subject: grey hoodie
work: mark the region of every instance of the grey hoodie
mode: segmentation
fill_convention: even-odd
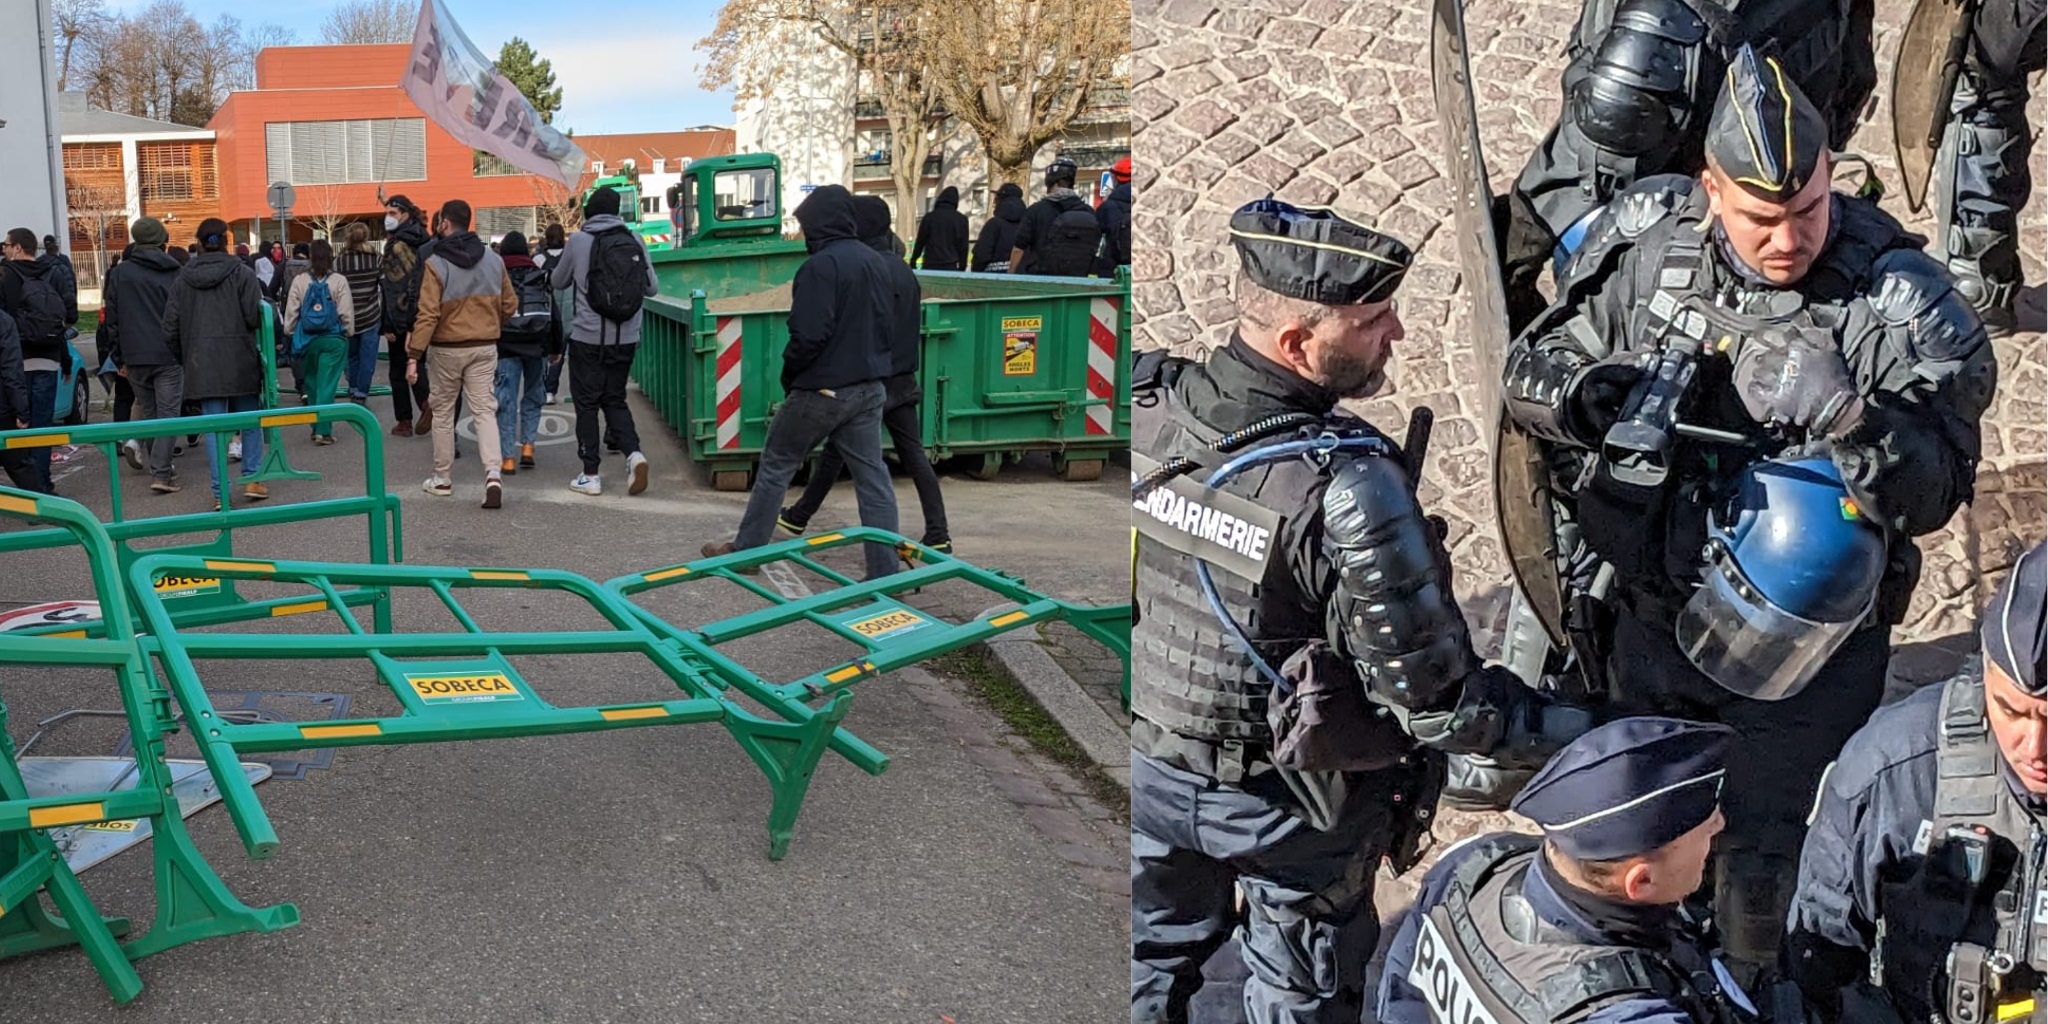
[[[561,257],[550,264],[550,285],[557,289],[574,287],[574,315],[567,334],[570,340],[601,345],[633,345],[639,342],[643,313],[637,313],[623,324],[605,323],[596,311],[590,308],[586,296],[590,254],[595,233],[611,229],[627,228],[620,216],[607,214],[589,218],[581,230],[567,239]],[[658,285],[651,259],[646,261],[647,277],[644,295],[651,297],[657,294]]]

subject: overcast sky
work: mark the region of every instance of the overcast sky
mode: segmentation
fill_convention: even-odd
[[[707,93],[696,86],[701,56],[693,47],[713,26],[721,0],[444,0],[466,34],[491,57],[512,36],[524,37],[552,66],[563,92],[563,106],[554,121],[581,134],[676,130],[702,124],[730,125],[733,121],[731,92]],[[197,19],[209,25],[221,14],[233,15],[248,29],[268,22],[296,31],[299,44],[320,44],[320,25],[338,0],[183,0]],[[148,0],[106,0],[110,8],[130,13],[147,6]]]

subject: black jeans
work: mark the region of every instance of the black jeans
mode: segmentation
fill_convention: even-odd
[[[948,542],[950,537],[939,481],[922,445],[920,414],[921,394],[913,373],[888,378],[882,425],[889,434],[894,448],[914,483],[925,525],[921,540],[928,545]],[[834,444],[828,441],[817,467],[799,500],[791,509],[791,519],[804,524],[815,514],[834,486],[845,466],[845,461]]]
[[[421,358],[417,384],[409,386],[405,383],[409,357],[406,348],[406,334],[392,335],[387,343],[388,371],[394,417],[396,421],[409,422],[415,419],[414,405],[425,408],[430,391],[427,361]]]
[[[640,442],[626,398],[627,383],[638,345],[603,345],[573,340],[569,342],[570,385],[575,407],[578,451],[585,475],[597,475],[604,451],[600,438],[599,414],[601,409],[604,421],[604,434],[612,438],[623,453],[639,452]]]

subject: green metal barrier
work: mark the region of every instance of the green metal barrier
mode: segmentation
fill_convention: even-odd
[[[141,554],[175,552],[210,558],[234,558],[237,529],[363,516],[367,523],[368,548],[362,560],[376,566],[403,560],[398,497],[386,491],[383,437],[375,416],[364,407],[344,404],[293,410],[240,413],[0,432],[0,448],[29,448],[67,444],[94,445],[103,453],[111,499],[111,514],[102,528],[113,541],[123,571]],[[133,517],[118,482],[122,467],[117,448],[125,440],[208,433],[227,435],[251,426],[273,430],[314,422],[316,417],[354,428],[362,443],[365,488],[363,494],[288,504],[274,497],[262,506],[223,506],[223,510],[154,517]],[[159,595],[176,602],[178,623],[187,626],[234,620],[247,615],[266,615],[286,601],[244,602],[230,579],[208,572],[168,583]],[[0,533],[0,554],[73,545],[77,539],[62,527]],[[389,628],[389,595],[382,587],[370,586],[344,593],[347,604],[372,606],[380,630]],[[209,538],[174,547],[136,548],[135,541],[204,533]],[[102,622],[38,628],[32,634],[85,631],[80,635],[104,636]],[[229,466],[224,443],[215,445],[214,468],[227,488]]]
[[[614,578],[604,586],[626,597],[659,588],[713,578],[726,580],[771,603],[768,608],[691,629],[680,629],[635,603],[642,620],[701,662],[715,679],[765,703],[774,700],[802,702],[832,696],[860,682],[1006,632],[1048,620],[1064,620],[1119,655],[1124,665],[1122,689],[1128,695],[1130,675],[1130,606],[1083,606],[1033,592],[1013,575],[975,566],[885,531],[858,527],[740,551],[727,555]],[[769,685],[715,649],[720,644],[805,621],[865,648],[867,655],[787,684]],[[946,581],[968,582],[1019,606],[958,625],[905,603],[897,596]],[[893,545],[912,566],[907,571],[860,583],[815,560],[814,553],[869,541]],[[833,582],[836,588],[800,599],[789,598],[741,572],[775,562],[793,563]]]
[[[0,958],[76,944],[81,947],[117,1002],[127,1003],[143,986],[130,961],[195,940],[246,932],[273,932],[298,923],[298,912],[290,904],[255,910],[237,900],[203,858],[187,832],[165,759],[164,733],[176,726],[168,696],[155,681],[134,630],[112,540],[84,507],[69,500],[0,488],[0,519],[47,521],[84,550],[102,606],[104,640],[0,634],[0,664],[15,676],[17,667],[102,667],[115,672],[135,749],[137,780],[134,789],[31,799],[6,732],[6,706],[0,702]],[[153,928],[123,947],[115,938],[128,932],[127,920],[102,918],[46,831],[50,828],[148,819],[152,828],[156,914]],[[247,781],[238,764],[229,764],[219,777]],[[45,892],[58,914],[47,911],[36,894]]]
[[[935,457],[981,456],[980,477],[991,478],[1004,461],[1034,450],[1051,451],[1063,476],[1076,480],[1097,479],[1109,454],[1129,447],[1130,282],[1127,270],[1112,280],[922,271],[922,432]],[[642,340],[632,374],[657,410],[678,431],[692,460],[709,465],[716,488],[745,490],[783,392],[780,381],[790,295],[783,287],[724,296],[700,289],[686,298],[666,292],[645,302]]]

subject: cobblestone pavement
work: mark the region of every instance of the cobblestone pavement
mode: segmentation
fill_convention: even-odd
[[[995,793],[1018,808],[1020,815],[1052,844],[1053,851],[1112,907],[1127,908],[1129,899],[1128,854],[1128,823],[1117,811],[1092,799],[1088,787],[1060,765],[1037,753],[1026,739],[1009,730],[997,716],[974,703],[960,681],[917,669],[904,669],[899,674],[909,689],[975,765],[984,770]]]
[[[1487,457],[1473,385],[1478,373],[1466,329],[1468,297],[1459,278],[1429,72],[1430,5],[1336,0],[1139,0],[1134,4],[1132,124],[1138,160],[1134,269],[1138,346],[1195,350],[1226,341],[1234,313],[1230,295],[1236,261],[1224,234],[1229,211],[1270,191],[1294,203],[1336,206],[1417,245],[1418,257],[1401,300],[1407,340],[1399,347],[1389,391],[1357,409],[1373,422],[1398,429],[1418,404],[1433,407],[1438,421],[1423,498],[1449,518],[1459,594],[1483,634],[1498,608],[1508,574],[1494,532]],[[1963,633],[2011,557],[2041,535],[2048,513],[2043,454],[2048,448],[2048,348],[2038,332],[2000,343],[2000,395],[1987,425],[1977,504],[1920,544],[1928,557],[1901,641]],[[1580,6],[1569,0],[1472,0],[1465,9],[1479,94],[1479,122],[1495,189],[1505,189],[1558,111],[1563,48]],[[1907,213],[1890,151],[1887,96],[1851,145],[1872,157],[1889,187],[1885,207],[1917,231],[1931,232],[1931,218]],[[2035,189],[2022,237],[2029,281],[2041,282],[2048,237],[2048,148],[2037,142],[2031,158]],[[1886,93],[1897,33],[1911,5],[1905,0],[1880,0],[1878,49]],[[2048,98],[2037,92],[2030,110],[2033,124],[2048,124]]]
[[[1122,702],[1123,661],[1112,652],[1067,623],[1053,621],[1041,624],[1039,631],[1045,649],[1068,675],[1121,727],[1128,731],[1131,719]]]

